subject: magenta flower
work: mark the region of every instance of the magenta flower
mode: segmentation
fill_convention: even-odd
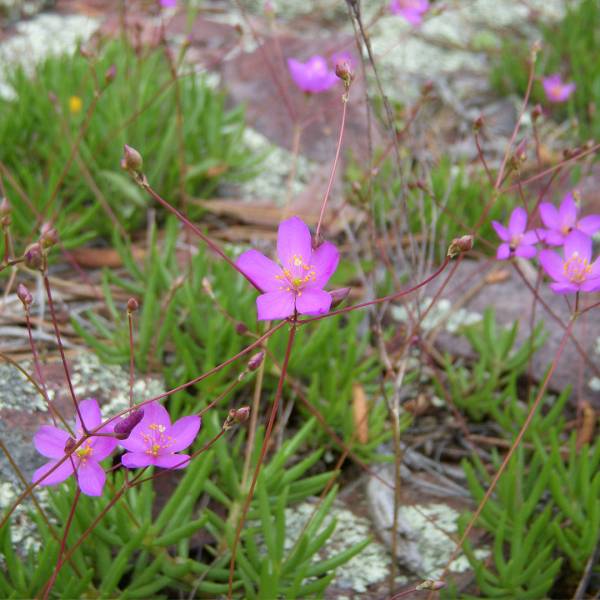
[[[592,292],[600,290],[600,258],[591,263],[592,242],[590,237],[579,231],[575,230],[566,237],[563,252],[564,258],[552,250],[541,250],[539,260],[544,270],[555,282],[549,285],[556,294],[565,294],[579,292]]]
[[[543,237],[536,230],[525,231],[527,222],[527,213],[522,207],[516,207],[512,213],[507,228],[497,221],[492,221],[492,225],[500,239],[503,241],[498,248],[496,256],[498,260],[505,260],[513,256],[517,256],[527,258],[531,258],[535,256],[538,250],[533,245]]]
[[[326,59],[318,54],[309,59],[305,64],[293,58],[287,59],[288,68],[295,83],[300,89],[306,93],[319,93],[324,92],[331,88],[336,83],[337,79],[335,72],[328,67]]]
[[[161,7],[166,8],[173,8],[177,6],[177,0],[160,0]]]
[[[201,419],[197,416],[182,417],[172,425],[169,414],[165,408],[157,402],[151,402],[143,407],[144,415],[141,421],[133,429],[127,439],[120,443],[128,452],[123,455],[121,461],[124,466],[130,469],[154,465],[155,466],[169,469],[174,468],[184,468],[189,464],[190,456],[177,453],[191,445],[197,435],[201,425]]]
[[[78,484],[82,492],[89,496],[101,496],[107,475],[98,463],[111,454],[117,444],[115,437],[93,436],[86,440],[52,472],[40,482],[41,486],[55,485],[62,482],[75,472]],[[69,453],[64,450],[67,442],[71,439],[69,433],[50,425],[45,425],[38,430],[34,437],[34,444],[39,453],[47,457],[53,459],[35,471],[33,478],[34,483],[47,473]],[[94,430],[101,424],[102,420],[100,409],[95,399],[88,399],[79,403],[79,410],[88,431]],[[78,416],[76,420],[76,432],[79,438],[85,434]],[[99,433],[112,433],[112,424],[108,424],[99,429]]]
[[[559,74],[554,74],[547,77],[543,78],[542,82],[545,93],[548,100],[553,103],[558,103],[565,102],[571,95],[575,91],[576,87],[575,83],[572,82],[568,83],[563,82]]]
[[[396,15],[400,15],[412,25],[417,26],[421,24],[423,20],[423,16],[429,9],[429,0],[391,0],[389,7],[391,12]]]
[[[590,236],[600,229],[600,215],[590,215],[577,220],[578,208],[572,195],[569,193],[564,198],[558,210],[554,205],[545,202],[540,204],[539,208],[541,220],[547,229],[541,232],[543,239],[548,245],[557,246],[563,244],[567,235],[574,230],[578,230],[585,234]]]
[[[300,314],[315,315],[326,313],[330,308],[332,300],[331,293],[322,290],[336,269],[339,261],[339,253],[332,243],[326,242],[320,245],[316,250],[312,249],[310,232],[306,224],[298,217],[293,217],[280,223],[278,232],[277,253],[281,266],[268,258],[256,250],[248,250],[239,257],[236,263],[242,272],[264,293],[258,297],[256,301],[259,320],[285,319],[296,312]]]

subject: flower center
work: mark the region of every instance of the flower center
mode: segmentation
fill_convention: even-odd
[[[591,271],[591,266],[586,259],[580,257],[578,252],[574,252],[570,258],[564,262],[563,270],[566,277],[573,283],[580,283],[584,281]]]
[[[511,239],[509,246],[511,251],[514,251],[519,245],[523,236],[521,235],[523,234],[515,234]]]
[[[171,436],[165,434],[166,430],[165,425],[153,423],[148,426],[148,432],[140,432],[143,441],[147,447],[145,453],[155,457],[167,450],[176,440]]]
[[[76,455],[80,458],[81,462],[85,464],[86,460],[93,455],[93,449],[91,446],[91,440],[88,439],[80,448],[76,450]]]
[[[276,275],[275,278],[283,284],[278,288],[283,291],[298,293],[300,296],[302,288],[308,283],[316,281],[316,272],[313,266],[306,263],[301,255],[294,254],[289,260],[287,267],[283,267],[283,275]]]

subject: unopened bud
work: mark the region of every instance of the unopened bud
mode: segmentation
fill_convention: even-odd
[[[121,167],[126,170],[136,173],[140,173],[142,169],[143,165],[143,159],[140,153],[135,149],[125,143],[123,157],[121,161]]]
[[[528,143],[526,138],[524,138],[518,145],[515,151],[515,158],[520,162],[525,162],[525,161],[527,157],[526,150],[527,152],[527,143]]]
[[[483,116],[479,116],[474,122],[473,127],[474,131],[477,132],[481,130],[484,124],[484,121]]]
[[[472,235],[465,235],[458,238],[453,239],[448,249],[447,256],[453,258],[462,253],[470,251],[473,247],[474,239]]]
[[[0,226],[4,228],[9,226],[11,222],[11,208],[10,204],[6,198],[3,198],[0,204]]]
[[[65,455],[66,454],[71,454],[73,451],[76,445],[76,440],[71,437],[69,437],[66,442],[64,448]]]
[[[422,85],[421,90],[421,94],[423,97],[427,96],[433,91],[434,87],[434,83],[430,80],[428,80]]]
[[[247,366],[250,371],[254,371],[259,368],[263,361],[265,356],[265,352],[261,350],[252,356],[249,360]]]
[[[144,409],[135,409],[116,424],[114,428],[114,432],[117,438],[122,440],[128,437],[135,426],[140,422],[144,415]]]
[[[139,307],[139,303],[136,299],[132,297],[131,299],[130,297],[127,303],[127,311],[131,313],[137,311]]]
[[[110,84],[115,78],[116,76],[116,65],[112,64],[106,71],[104,76],[104,80],[106,85]]]
[[[332,297],[332,303],[331,308],[335,307],[342,303],[348,296],[350,292],[351,287],[346,287],[344,288],[340,288],[329,292]]]
[[[236,333],[240,335],[244,335],[248,331],[248,327],[243,323],[242,322],[238,322],[235,326]]]
[[[41,228],[40,241],[42,248],[50,248],[58,243],[58,233],[54,227],[49,223],[44,223]]]
[[[444,588],[446,585],[444,581],[425,580],[420,584],[416,586],[415,590],[419,591],[424,590],[436,591]]]
[[[246,423],[249,418],[250,414],[250,406],[245,406],[238,409],[231,409],[230,414],[235,421],[240,424]]]
[[[537,60],[537,56],[540,50],[541,50],[542,44],[540,40],[534,42],[531,48],[530,54],[530,58],[531,62],[535,62]]]
[[[532,110],[531,115],[532,120],[535,121],[543,114],[543,110],[540,104],[536,104]]]
[[[24,256],[24,263],[28,268],[36,270],[41,268],[43,263],[43,255],[42,248],[40,244],[36,242],[30,245],[25,249]]]
[[[17,295],[25,307],[26,309],[33,301],[32,296],[28,289],[24,284],[20,283],[17,287]]]
[[[352,71],[352,67],[349,60],[343,59],[337,61],[335,65],[335,72],[336,76],[342,80],[348,88],[352,82],[354,78],[354,72]]]

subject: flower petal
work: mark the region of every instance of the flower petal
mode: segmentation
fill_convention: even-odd
[[[291,262],[294,257],[300,257],[303,262],[308,263],[312,254],[311,239],[309,228],[300,218],[295,216],[282,222],[279,226],[278,232],[277,249],[277,254],[280,261],[284,268],[291,266]]]
[[[187,416],[181,418],[174,423],[169,433],[169,435],[173,438],[173,442],[169,447],[169,451],[176,452],[184,449],[192,444],[197,435],[202,423],[200,416]]]
[[[545,240],[545,230],[539,229],[527,231],[521,236],[520,244],[530,246]]]
[[[101,424],[102,420],[101,412],[98,403],[96,399],[87,399],[78,403],[79,412],[81,415],[88,431],[93,430]],[[77,414],[76,421],[76,427],[79,432],[83,433],[83,429],[79,418],[79,414]]]
[[[594,278],[589,278],[580,285],[581,291],[586,292],[593,292],[600,291],[600,280],[599,276]]]
[[[520,207],[516,207],[513,211],[510,218],[509,223],[508,229],[511,235],[512,236],[522,234],[525,230],[527,223],[527,213],[524,208]]]
[[[520,244],[515,250],[515,256],[526,258],[531,258],[535,257],[537,253],[537,249],[532,245]]]
[[[190,461],[190,456],[183,454],[162,454],[164,455],[159,455],[154,459],[154,464],[159,467],[169,469],[181,469],[187,467]]]
[[[314,251],[310,262],[316,273],[316,280],[306,284],[305,288],[323,288],[327,283],[339,264],[339,253],[335,245],[329,242],[324,242]]]
[[[293,292],[281,291],[275,292],[268,292],[257,297],[256,303],[259,320],[272,320],[283,319],[293,315],[295,307],[295,295]]]
[[[577,224],[577,229],[590,236],[597,232],[600,228],[600,215],[589,215],[580,219]]]
[[[304,288],[298,296],[296,300],[296,309],[300,314],[311,315],[317,315],[327,313],[330,308],[332,300],[331,294],[323,290],[314,288]]]
[[[589,262],[591,261],[592,245],[592,241],[589,236],[577,230],[573,230],[565,239],[564,244],[564,256],[567,261],[573,254],[577,253],[579,257]]]
[[[547,245],[556,246],[562,246],[564,242],[565,237],[561,232],[557,231],[546,230],[544,237],[544,241]]]
[[[511,236],[509,232],[504,225],[495,220],[492,221],[492,225],[496,232],[498,236],[502,241],[509,242],[511,238]]]
[[[305,68],[304,64],[297,60],[293,58],[288,58],[287,63],[290,74],[294,82],[300,89],[304,91],[308,91],[306,87],[307,79],[305,73]]]
[[[510,247],[508,243],[501,243],[498,248],[496,256],[497,260],[507,260],[510,256]]]
[[[560,282],[564,282],[568,281],[564,273],[564,261],[556,252],[548,250],[542,250],[539,254],[538,259],[545,272],[554,280]]]
[[[103,469],[96,461],[89,459],[81,462],[77,471],[77,478],[79,486],[82,492],[89,496],[101,496],[106,479],[106,475]]]
[[[555,282],[550,284],[550,289],[557,294],[561,294],[561,295],[573,293],[579,291],[579,286],[575,284],[571,283],[561,283]]]
[[[121,464],[127,468],[132,469],[150,466],[154,464],[154,460],[152,456],[143,452],[126,452],[121,458]]]
[[[569,229],[575,226],[577,218],[577,206],[573,197],[572,194],[567,194],[563,200],[558,210],[561,229]]]
[[[73,472],[73,463],[70,458],[68,458],[61,464],[38,484],[41,486],[55,485],[67,479]],[[59,460],[55,460],[47,463],[35,471],[32,478],[32,482],[36,482],[47,473],[56,465],[59,463]]]
[[[50,425],[44,425],[38,430],[34,436],[34,444],[37,451],[44,456],[51,458],[62,458],[65,454],[65,445],[70,436],[67,432]]]
[[[599,257],[590,265],[591,269],[588,279],[593,279],[599,277],[600,277],[600,257]]]
[[[117,439],[113,437],[101,436],[92,436],[90,439],[90,446],[93,450],[92,457],[93,455],[93,460],[100,461],[110,455],[118,444],[119,443]]]
[[[556,230],[560,229],[560,220],[558,211],[554,205],[550,203],[544,202],[539,205],[539,211],[540,217],[543,223],[547,228]]]
[[[277,291],[281,285],[281,280],[276,278],[283,276],[281,268],[273,261],[256,250],[252,249],[245,252],[237,259],[236,264],[247,277],[251,281],[262,291]]]

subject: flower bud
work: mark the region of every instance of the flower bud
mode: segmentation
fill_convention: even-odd
[[[240,335],[244,335],[248,331],[248,327],[242,322],[238,322],[235,326],[236,333]]]
[[[11,208],[10,204],[6,198],[2,198],[2,200],[0,203],[0,227],[7,227],[11,222]]]
[[[114,432],[117,438],[121,440],[128,438],[134,427],[140,422],[144,415],[144,409],[133,409],[128,415],[118,422],[116,424],[114,428]]]
[[[71,437],[69,437],[66,442],[64,448],[65,455],[66,454],[71,454],[73,451],[76,445],[76,440]]]
[[[121,161],[121,167],[126,170],[136,173],[141,172],[143,165],[143,159],[140,153],[129,145],[125,144],[124,149],[123,157]]]
[[[26,309],[32,304],[33,300],[32,296],[28,289],[24,284],[20,283],[17,287],[17,295],[23,304]]]
[[[436,591],[445,588],[446,585],[444,581],[438,580],[440,581],[430,580],[425,580],[420,584],[416,586],[415,590],[420,591],[425,590]]]
[[[31,269],[37,270],[41,268],[43,264],[43,255],[42,248],[40,244],[36,242],[30,245],[25,249],[24,256],[24,262],[27,267]]]
[[[340,288],[329,292],[332,297],[332,303],[331,308],[335,307],[342,303],[348,296],[350,292],[351,287],[346,287],[344,288]]]
[[[473,127],[474,132],[479,132],[482,128],[484,124],[484,121],[483,116],[480,115],[474,122]]]
[[[206,293],[212,300],[216,299],[212,286],[208,278],[207,277],[203,277],[201,283],[203,288]]]
[[[139,303],[136,299],[132,297],[131,299],[130,297],[127,303],[127,311],[130,313],[137,311],[139,307]]]
[[[245,406],[238,409],[231,409],[230,414],[236,423],[242,424],[245,423],[249,419],[250,413],[250,406]]]
[[[115,79],[116,75],[116,67],[113,63],[106,71],[104,77],[105,84],[108,85]]]
[[[335,67],[335,73],[338,78],[342,80],[347,87],[351,84],[354,78],[354,74],[349,60],[341,59],[336,62]]]
[[[49,223],[44,223],[41,228],[40,241],[42,248],[50,248],[58,243],[58,234],[55,228]]]
[[[472,235],[465,235],[458,238],[453,239],[448,249],[447,256],[451,258],[455,257],[459,254],[470,251],[473,247],[474,239]]]
[[[534,122],[543,114],[543,110],[540,104],[536,104],[532,110],[531,115],[531,117]]]
[[[249,370],[253,371],[257,370],[263,361],[265,356],[265,352],[261,350],[252,356],[249,360],[247,365]]]

